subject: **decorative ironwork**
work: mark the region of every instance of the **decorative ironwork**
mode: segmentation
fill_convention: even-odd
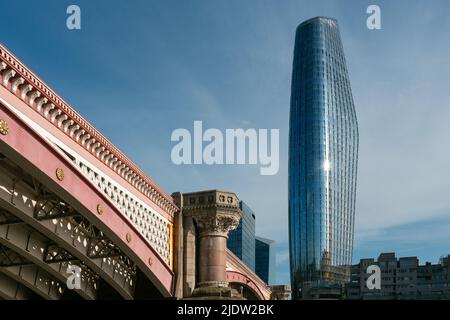
[[[73,163],[79,168],[80,172],[99,188],[110,200],[115,206],[134,226],[146,240],[158,253],[167,264],[170,264],[172,251],[170,251],[170,221],[158,213],[145,203],[141,201],[127,190],[122,188],[114,181],[100,172],[94,170],[83,163],[83,160],[79,159],[74,156]],[[97,213],[99,208],[97,207]]]
[[[7,267],[16,266],[31,265],[32,263],[15,252],[7,247],[0,245],[0,267]]]
[[[136,266],[123,252],[96,227],[88,220],[82,216],[74,216],[69,218],[73,226],[73,234],[80,234],[89,239],[88,246],[88,257],[93,259],[98,258],[108,259],[115,267],[115,271],[120,273],[126,275],[128,282],[136,276]]]
[[[50,194],[48,195],[44,195],[40,196],[35,206],[34,211],[34,217],[38,220],[46,220],[59,218],[72,216],[79,215],[72,207],[54,195]]]
[[[55,244],[50,244],[49,246],[48,244],[46,251],[44,255],[44,262],[49,263],[55,263],[69,261],[74,261],[79,260],[71,254],[71,253],[66,250]]]
[[[8,159],[0,162],[0,171],[6,171],[15,176],[20,174],[20,178],[13,179],[17,192],[13,192],[13,197],[11,201],[24,198],[31,199],[25,213],[34,218],[32,222],[26,222],[35,229],[39,224],[43,225],[41,221],[53,220],[54,229],[59,240],[54,239],[41,243],[43,248],[42,261],[53,265],[60,263],[59,272],[65,273],[66,268],[71,265],[84,266],[81,274],[82,282],[85,278],[91,287],[98,288],[97,279],[102,276],[108,282],[116,282],[119,287],[118,291],[125,297],[132,298],[136,279],[136,264],[98,228],[79,212],[51,191],[44,185],[25,172],[21,172],[16,164]],[[29,264],[26,260],[22,261],[7,251],[7,255],[0,251],[1,259],[5,265],[12,265]],[[0,223],[10,221],[13,216],[0,208]],[[80,246],[78,250],[72,250],[70,245]],[[93,261],[92,269],[85,264]],[[61,245],[65,249],[59,248],[62,242],[69,246]],[[96,266],[106,271],[101,272]]]
[[[3,209],[0,209],[0,225],[7,225],[11,224],[20,223],[23,222],[18,218],[13,215],[7,211]]]
[[[102,237],[91,237],[90,240],[88,252],[88,257],[92,258],[96,258],[115,257],[122,255],[122,253],[118,247],[112,242],[106,238]]]

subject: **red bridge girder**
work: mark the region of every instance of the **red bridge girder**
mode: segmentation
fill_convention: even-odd
[[[239,283],[251,289],[257,297],[261,300],[270,300],[272,291],[269,286],[261,279],[247,266],[235,255],[229,250],[227,250],[227,281],[231,283]]]
[[[171,296],[173,292],[173,279],[174,275],[170,268],[153,249],[141,234],[116,208],[105,195],[98,191],[93,184],[76,169],[73,164],[69,161],[45,139],[24,123],[9,105],[8,101],[14,102],[17,98],[0,86],[0,97],[4,100],[0,104],[0,118],[7,124],[8,130],[7,135],[0,135],[0,152],[18,164],[27,172],[49,187],[53,192],[69,203],[106,234],[121,249],[152,282],[164,296]],[[64,176],[61,181],[57,174],[57,169],[62,170]],[[99,203],[102,207],[102,212],[100,216],[98,209]]]

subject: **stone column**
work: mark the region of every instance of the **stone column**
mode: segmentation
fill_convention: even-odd
[[[228,232],[236,228],[239,223],[240,216],[237,212],[233,213],[216,213],[201,215],[195,217],[199,234],[199,245],[200,249],[199,264],[199,277],[197,285],[200,287],[208,286],[219,287],[224,287],[229,286],[226,277],[226,255]]]
[[[172,193],[173,202],[181,209],[175,221],[180,222],[179,230],[182,230],[177,239],[181,242],[177,247],[177,257],[173,260],[179,262],[173,265],[179,267],[173,271],[177,274],[177,281],[175,289],[177,299],[178,298],[187,298],[191,296],[196,284],[196,231],[192,216],[183,214],[183,209],[185,204],[183,194],[179,192]]]
[[[191,217],[196,226],[196,235],[198,247],[196,249],[197,273],[196,286],[198,289],[193,295],[199,296],[206,295],[221,295],[232,291],[220,289],[228,286],[226,275],[226,256],[228,232],[236,228],[242,216],[239,206],[239,200],[234,193],[215,190],[183,194],[183,214],[186,219]],[[185,224],[185,234],[188,229]]]
[[[182,211],[181,210],[174,215],[173,236],[173,270],[176,278],[175,283],[174,292],[174,296],[179,299],[184,297],[183,289],[184,283],[184,241],[183,222]],[[182,198],[181,193],[177,192],[172,194],[172,198],[174,199],[174,203],[180,208],[182,208]]]
[[[196,234],[194,223],[192,217],[186,216],[183,217],[184,237],[184,280],[183,293],[184,297],[191,297],[192,293],[196,286],[196,237],[195,232]]]

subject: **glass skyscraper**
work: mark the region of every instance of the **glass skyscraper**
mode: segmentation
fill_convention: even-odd
[[[227,247],[239,258],[252,270],[255,271],[255,214],[246,203],[240,200],[240,208],[243,215],[241,220],[238,226],[235,230],[229,232],[227,243]]]
[[[358,126],[343,49],[336,19],[317,17],[306,21],[299,25],[296,32],[293,66],[291,97],[289,145],[289,217],[290,259],[292,294],[294,299],[302,297],[300,290],[310,286],[323,286],[341,284],[349,279],[349,267],[352,261],[358,150]]]
[[[276,281],[275,274],[276,270],[275,269],[275,254],[274,241],[260,237],[255,237],[255,253],[256,251],[255,260],[255,273],[265,282],[270,285],[274,285]]]

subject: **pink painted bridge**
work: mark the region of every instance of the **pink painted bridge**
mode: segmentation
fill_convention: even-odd
[[[172,198],[88,122],[4,47],[0,47],[0,299],[30,299],[34,298],[55,299],[138,299],[176,297],[177,272],[174,263],[179,245],[174,236],[174,224],[179,211]],[[230,283],[244,286],[254,299],[270,299],[270,289],[236,257],[227,253],[227,278]],[[66,271],[71,265],[81,268],[81,287],[68,290],[66,283],[71,274]]]

